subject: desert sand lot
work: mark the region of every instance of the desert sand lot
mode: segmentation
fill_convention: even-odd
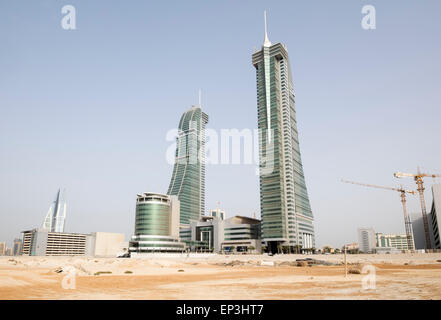
[[[344,277],[343,255],[277,255],[272,257],[264,255],[213,255],[201,254],[192,256],[156,254],[148,258],[138,259],[114,258],[66,257],[0,257],[0,299],[199,299],[437,299],[441,299],[441,254],[348,255],[348,269],[353,272]],[[373,274],[362,274],[364,265],[374,266],[375,276],[375,289],[362,286],[364,277],[369,276],[371,281]],[[296,259],[313,258],[315,262],[297,262]],[[364,282],[373,285],[372,281]]]

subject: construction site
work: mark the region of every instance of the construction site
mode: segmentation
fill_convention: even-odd
[[[159,253],[148,259],[134,259],[62,257],[0,257],[0,299],[181,299],[215,300],[230,299],[349,299],[353,300],[372,299],[441,299],[441,253],[422,254],[417,253],[405,254],[353,254],[345,256],[341,254],[305,256],[292,254],[265,255],[230,255],[202,254],[165,256]]]
[[[421,172],[418,167],[417,173],[412,173],[394,172],[394,177],[398,179],[407,178],[412,178],[416,184],[415,190],[401,186],[396,187],[384,186],[358,182],[341,179],[342,182],[366,187],[392,191],[399,193],[403,214],[404,227],[407,247],[403,252],[417,252],[426,253],[441,252],[440,233],[439,224],[441,212],[440,203],[441,195],[439,190],[441,185],[436,183],[436,179],[441,177],[441,174],[429,173]],[[418,196],[421,209],[421,221],[422,229],[414,228],[412,219],[408,213],[406,195]],[[431,210],[427,213],[425,194],[424,178],[433,178],[432,193],[433,197]],[[420,238],[420,242],[415,240]]]

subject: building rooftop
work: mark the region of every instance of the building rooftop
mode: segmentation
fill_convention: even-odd
[[[258,224],[262,221],[261,220],[255,219],[250,217],[242,216],[237,215],[230,218],[226,219],[226,221],[233,222],[239,224]]]

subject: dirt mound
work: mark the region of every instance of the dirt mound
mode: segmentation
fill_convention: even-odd
[[[297,259],[294,261],[285,261],[277,263],[278,266],[294,266],[301,267],[317,265],[329,266],[338,265],[338,263],[328,262],[330,261],[319,260],[308,258],[304,258],[306,259]]]
[[[245,262],[237,260],[232,260],[234,261],[231,261],[223,264],[226,266],[231,266],[244,265],[245,263]]]

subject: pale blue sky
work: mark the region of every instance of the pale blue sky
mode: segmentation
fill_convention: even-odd
[[[173,168],[165,162],[165,153],[170,144],[165,138],[167,131],[177,126],[182,112],[197,102],[198,88],[203,89],[203,108],[210,118],[208,128],[257,128],[255,70],[251,63],[252,48],[263,43],[263,10],[267,10],[270,41],[286,43],[289,51],[296,95],[296,105],[301,149],[308,190],[314,215],[318,246],[329,244],[337,246],[356,240],[356,228],[373,226],[376,231],[387,233],[404,232],[399,195],[390,192],[342,184],[340,178],[393,186],[399,183],[392,175],[395,170],[414,172],[419,165],[428,170],[441,172],[441,59],[441,25],[439,20],[441,2],[436,1],[145,1],[0,1],[0,240],[10,242],[23,230],[39,226],[59,186],[67,189],[68,203],[67,232],[125,232],[127,240],[133,231],[135,194],[144,191],[166,192]],[[253,165],[207,166],[206,182],[207,210],[220,201],[228,216],[259,214],[259,188]],[[67,31],[61,28],[61,6],[73,4],[77,11],[77,30]],[[361,7],[366,4],[374,4],[377,14],[377,29],[368,31],[361,28]],[[409,211],[419,211],[417,199],[409,198]],[[402,180],[407,186],[414,187],[412,180]],[[426,191],[428,205],[431,201],[430,191]]]

